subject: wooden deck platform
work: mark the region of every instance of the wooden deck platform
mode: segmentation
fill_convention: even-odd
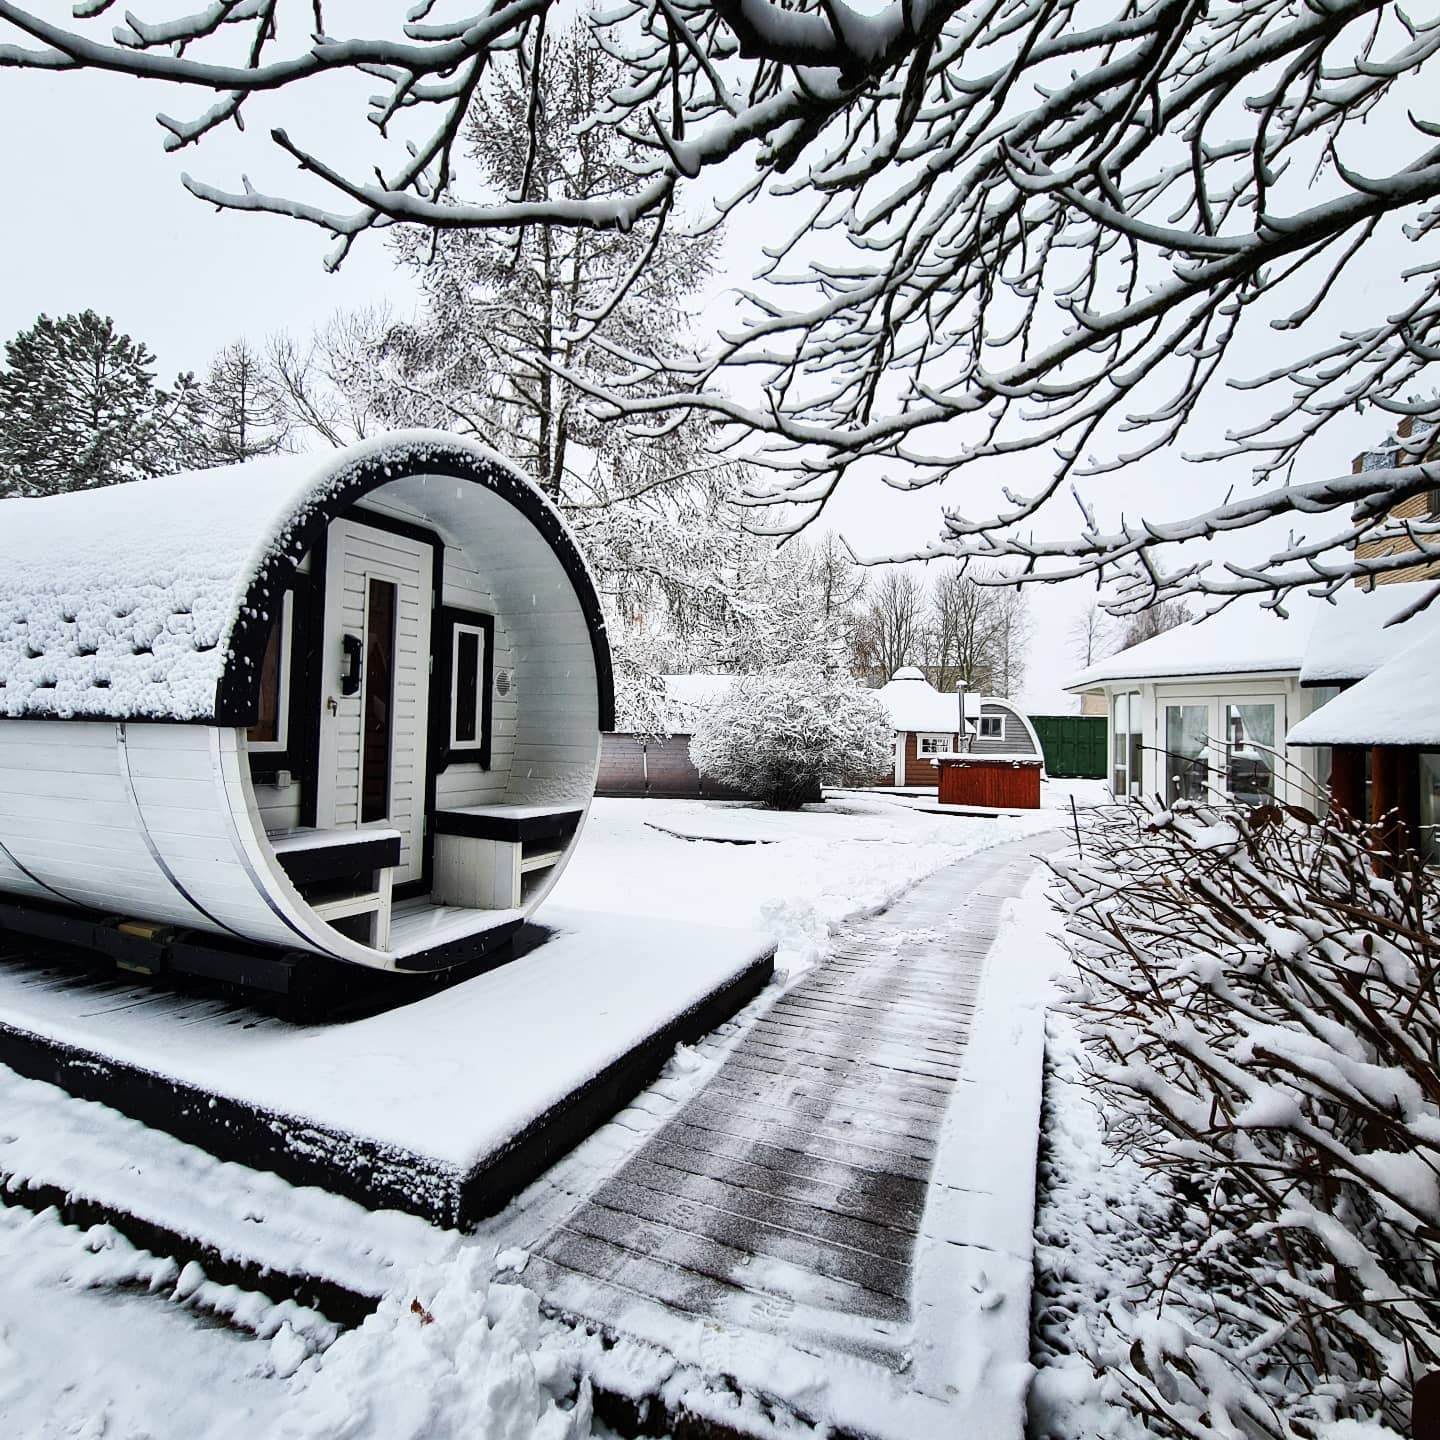
[[[970,1185],[983,1190],[985,1174],[934,1173],[952,1097],[966,1084],[965,1057],[985,963],[1006,897],[1017,895],[1033,867],[1031,842],[987,851],[924,881],[884,915],[849,926],[826,962],[802,978],[751,1028],[700,1092],[655,1131],[615,1173],[533,1247],[522,1277],[552,1310],[665,1349],[715,1402],[710,1415],[672,1374],[649,1401],[670,1407],[664,1423],[701,1418],[729,1433],[771,1434],[782,1411],[785,1425],[912,1440],[929,1433],[968,1435],[951,1409],[943,1364],[927,1365],[921,1310],[934,1305],[935,1283],[922,1283],[926,1253],[958,1242],[944,1218]],[[714,1391],[716,1374],[751,1402],[748,1407]]]
[[[731,1016],[769,983],[774,948],[763,936],[550,908],[551,928],[529,927],[533,943],[513,961],[445,990],[333,1024],[292,1024],[213,994],[194,994],[75,968],[32,948],[0,947],[0,1065],[115,1109],[229,1161],[334,1192],[370,1207],[401,1210],[447,1226],[467,1227],[495,1212],[654,1079],[678,1042],[691,1043]]]

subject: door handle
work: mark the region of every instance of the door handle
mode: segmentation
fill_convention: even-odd
[[[340,687],[342,696],[353,696],[360,691],[363,673],[363,642],[360,636],[347,633],[341,636],[342,650],[342,663]]]

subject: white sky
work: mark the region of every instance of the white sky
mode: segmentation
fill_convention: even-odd
[[[220,133],[180,156],[166,156],[153,116],[162,107],[187,116],[203,106],[157,87],[106,76],[49,76],[6,71],[0,74],[0,135],[4,135],[7,203],[0,221],[0,256],[8,283],[0,289],[0,341],[27,327],[40,315],[94,308],[157,353],[162,383],[180,369],[203,370],[218,347],[244,335],[254,343],[282,328],[302,336],[337,310],[387,300],[403,311],[410,304],[408,287],[391,265],[379,237],[367,237],[336,275],[322,267],[330,242],[318,229],[272,217],[217,213],[185,193],[179,177],[186,168],[215,183],[237,186],[242,170],[250,169],[263,189],[290,187],[295,174],[264,133],[277,116],[257,107],[247,134]],[[980,514],[989,487],[944,495],[933,489],[905,495],[859,479],[834,499],[824,521],[866,555],[922,546],[937,538],[943,501]],[[1164,454],[1091,488],[1111,521],[1121,509],[1161,517],[1192,513],[1217,499],[1224,483],[1247,483],[1244,465],[1211,479]],[[1070,707],[1058,688],[1077,667],[1067,629],[1091,597],[1087,586],[1076,584],[1031,590],[1036,629],[1026,688],[1036,708]],[[1348,470],[1348,455],[1376,440],[1385,423],[1378,417],[1360,419],[1336,435],[1326,471]],[[314,139],[339,112],[340,102],[317,115],[312,91],[307,113],[283,117],[291,129]],[[1043,456],[1027,456],[1000,477],[1016,489],[1042,470]],[[743,283],[752,267],[732,237],[729,284]],[[1213,405],[1218,424],[1232,420],[1233,398],[1220,397]],[[747,214],[739,227],[750,243],[766,229]],[[1357,317],[1374,301],[1362,292],[1352,297]],[[355,119],[353,94],[344,112]]]

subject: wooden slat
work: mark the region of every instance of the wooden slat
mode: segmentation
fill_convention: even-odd
[[[925,1207],[936,1148],[952,1094],[964,1078],[966,1046],[984,964],[1004,903],[975,889],[1017,884],[1025,867],[983,856],[962,863],[963,890],[942,870],[883,915],[852,925],[836,939],[832,957],[803,977],[750,1027],[695,1096],[644,1141],[631,1158],[539,1246],[524,1279],[559,1309],[623,1329],[628,1315],[670,1314],[677,1322],[738,1328],[849,1356],[861,1335],[867,1356],[903,1374],[913,1248]]]

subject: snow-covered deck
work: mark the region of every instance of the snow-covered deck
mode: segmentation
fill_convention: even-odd
[[[69,969],[8,957],[0,967],[0,1062],[122,1110],[221,1155],[365,1200],[455,1225],[493,1211],[647,1082],[676,1043],[706,1031],[744,1004],[769,978],[773,945],[758,934],[548,908],[547,936],[517,960],[417,1001],[345,1023],[297,1026],[217,1001],[84,977]]]

